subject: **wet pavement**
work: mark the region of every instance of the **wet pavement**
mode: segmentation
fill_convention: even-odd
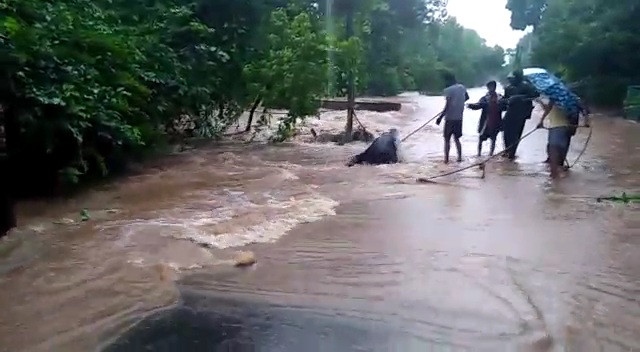
[[[437,184],[416,184],[415,177],[428,177],[475,162],[477,112],[465,112],[464,163],[442,165],[440,127],[430,125],[403,144],[405,164],[345,169],[344,160],[363,149],[365,145],[332,146],[298,142],[276,147],[232,143],[195,150],[163,160],[137,175],[74,199],[50,205],[33,203],[22,211],[29,220],[0,249],[6,251],[0,263],[0,350],[15,351],[181,351],[446,351],[629,351],[640,350],[640,220],[637,206],[595,202],[592,197],[640,188],[640,125],[599,116],[586,153],[566,179],[551,183],[544,163],[545,131],[536,132],[521,143],[517,162],[490,161],[484,180],[476,167],[438,180]],[[408,95],[398,98],[406,104],[401,113],[360,113],[359,118],[374,131],[396,126],[405,135],[439,112],[443,98]],[[238,248],[254,250],[259,264],[247,269],[233,268],[231,257]],[[343,127],[337,115],[310,122],[317,130]],[[53,221],[74,216],[80,208],[88,208],[93,216],[89,222]],[[583,148],[588,131],[582,129],[572,144],[571,162]],[[472,100],[480,97],[482,90],[472,90]],[[537,115],[524,131],[536,126]]]

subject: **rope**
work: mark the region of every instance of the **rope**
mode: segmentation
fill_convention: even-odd
[[[442,115],[442,113],[438,113],[438,114],[429,119],[429,120],[419,127],[410,133],[401,140],[401,142],[404,142],[410,137],[414,134],[421,130],[429,124],[429,123]]]
[[[582,150],[576,158],[573,163],[569,164],[569,162],[565,160],[566,161],[566,165],[568,169],[573,168],[584,154],[586,151],[589,143],[592,136],[593,131],[593,127],[589,126],[589,133]]]
[[[510,147],[505,148],[500,152],[493,155],[489,157],[484,160],[465,167],[443,173],[427,178],[419,178],[418,181],[421,182],[428,182],[433,179],[447,176],[461,172],[472,168],[478,166],[483,170],[483,176],[484,174],[484,165],[489,161],[502,154],[512,146],[508,146]],[[569,167],[570,168],[574,166],[580,159],[583,155],[587,148],[589,142],[591,138],[593,130],[591,126],[590,131],[584,146],[582,150],[576,159]],[[524,135],[516,142],[512,145],[519,143],[537,130],[547,128],[540,128],[536,127]]]
[[[353,112],[353,116],[356,121],[365,133],[366,132],[367,132],[366,128],[361,122],[358,118],[355,112],[355,109]]]
[[[501,155],[512,146],[517,144],[541,128],[536,127],[524,135],[517,141],[508,147],[505,148],[501,151],[489,157],[484,160],[465,167],[443,173],[427,178],[419,178],[418,182],[428,182],[433,179],[448,176],[454,174],[476,167],[480,167],[483,171],[484,176],[484,165],[489,161]],[[574,167],[585,153],[593,133],[593,128],[590,126],[589,134],[583,148],[573,163],[569,164],[567,160],[568,169]],[[410,133],[401,140],[401,142],[405,142],[410,137],[428,125],[432,121],[441,116],[442,113],[438,113],[422,125]]]
[[[524,135],[517,141],[508,147],[505,148],[501,151],[489,157],[482,161],[472,164],[468,166],[457,169],[443,173],[427,178],[418,178],[418,182],[429,182],[433,179],[447,176],[461,172],[478,166],[482,169],[484,175],[484,165],[489,161],[501,155],[512,146],[515,145],[532,134],[536,131],[540,129],[536,127]]]

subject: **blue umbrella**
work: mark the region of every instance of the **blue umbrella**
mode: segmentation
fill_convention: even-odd
[[[577,113],[579,105],[579,97],[574,93],[557,77],[546,70],[541,68],[525,68],[522,71],[525,78],[537,89],[540,94],[544,94],[552,101],[557,104],[567,113],[571,115]]]

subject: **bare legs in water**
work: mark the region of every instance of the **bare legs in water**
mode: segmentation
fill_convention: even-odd
[[[495,151],[496,144],[496,140],[491,138],[489,138],[490,142],[490,147],[489,156],[493,156]],[[481,139],[478,143],[477,152],[477,156],[480,157],[482,153],[482,148],[483,142]]]
[[[454,139],[455,147],[456,145],[457,157],[457,162],[462,162],[462,148],[461,143],[458,137],[454,135],[454,136],[450,136],[450,138],[445,138],[444,143],[444,163],[449,163],[449,159],[451,143],[450,144],[451,137]]]

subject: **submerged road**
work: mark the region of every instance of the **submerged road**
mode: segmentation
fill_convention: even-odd
[[[476,168],[440,179],[438,184],[416,184],[415,179],[459,168],[458,164],[442,165],[440,127],[432,125],[412,136],[403,146],[406,164],[344,169],[343,161],[366,146],[356,144],[343,147],[300,143],[288,146],[252,148],[229,146],[198,150],[173,164],[90,195],[73,203],[121,209],[83,226],[42,230],[37,240],[27,241],[0,266],[14,265],[0,278],[0,328],[1,350],[80,351],[356,351],[640,351],[640,224],[637,207],[595,202],[592,196],[640,188],[640,126],[601,115],[594,120],[595,131],[586,154],[566,178],[552,183],[544,164],[546,132],[539,130],[521,143],[518,160],[489,162],[485,180]],[[443,98],[407,95],[397,98],[406,104],[400,114],[359,114],[361,120],[375,131],[397,126],[404,136],[442,109]],[[475,162],[477,112],[465,112],[464,166]],[[233,268],[227,260],[235,249],[244,245],[258,256],[258,265],[247,269]],[[586,131],[579,132],[568,159],[573,160],[584,145]],[[322,126],[343,125],[326,116]],[[63,214],[66,204],[43,214]],[[532,129],[540,118],[537,114],[524,130]],[[471,90],[472,100],[480,97],[482,90]],[[55,244],[55,253],[41,249]],[[37,259],[24,253],[38,253]]]

